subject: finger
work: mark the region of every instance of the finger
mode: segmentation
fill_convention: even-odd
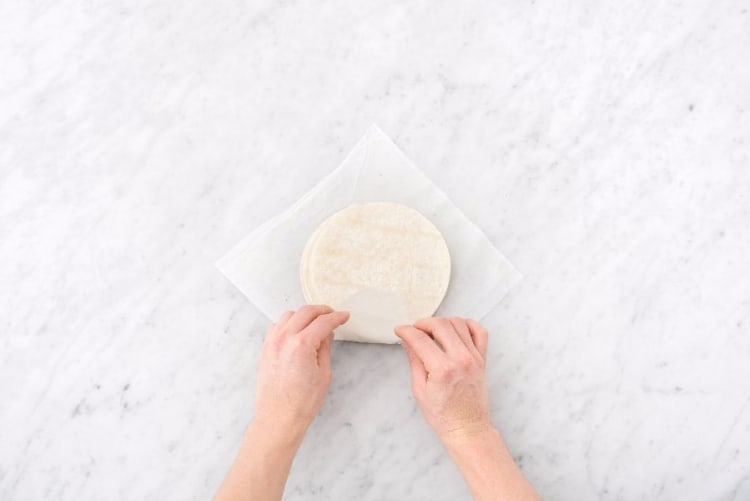
[[[483,360],[486,360],[488,341],[488,334],[486,329],[477,322],[471,319],[465,319],[474,343]]]
[[[282,314],[277,322],[271,324],[270,331],[274,330],[278,331],[284,328],[289,319],[291,318],[295,311],[287,311]]]
[[[302,330],[301,334],[310,338],[311,342],[316,348],[320,346],[323,341],[332,334],[334,329],[346,322],[349,318],[349,313],[344,311],[334,311],[332,312],[323,314],[314,319],[307,327]]]
[[[297,310],[286,323],[284,330],[289,334],[294,334],[298,333],[304,329],[314,320],[321,315],[329,313],[333,311],[328,305],[305,305]]]
[[[331,365],[331,347],[333,336],[332,332],[328,337],[323,340],[318,351],[318,365],[322,370],[326,371],[330,371]]]
[[[422,361],[421,361],[407,344],[402,344],[407,355],[410,366],[411,374],[413,383],[418,384],[426,383],[428,373]]]
[[[396,335],[410,348],[415,356],[421,361],[428,372],[431,372],[445,364],[446,355],[441,351],[429,335],[413,326],[398,326],[395,330]]]
[[[466,351],[466,346],[448,319],[440,317],[432,317],[419,320],[414,324],[415,327],[431,335],[439,343],[447,353],[457,353]]]
[[[475,345],[468,327],[466,321],[460,318],[448,318],[448,319],[466,347],[475,357],[480,358],[482,357]]]
[[[283,328],[290,318],[294,315],[294,311],[289,310],[284,312],[276,323],[276,325]]]

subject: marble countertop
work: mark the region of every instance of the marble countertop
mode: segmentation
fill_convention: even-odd
[[[622,1],[608,8],[597,2],[465,2],[461,9],[437,2],[176,2],[11,2],[0,4],[0,496],[4,500],[209,499],[229,466],[252,412],[256,359],[267,320],[214,268],[214,261],[257,225],[282,210],[329,173],[372,122],[378,123],[526,275],[524,280],[484,321],[492,336],[488,368],[493,416],[519,463],[546,500],[750,500],[750,12],[742,1],[686,2]],[[460,476],[417,411],[409,391],[407,362],[399,347],[336,344],[332,390],[295,463],[286,491],[288,500],[452,500],[469,498]]]

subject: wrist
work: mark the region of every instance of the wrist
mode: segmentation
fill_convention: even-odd
[[[287,450],[295,453],[302,441],[306,432],[308,425],[300,420],[273,419],[270,417],[256,415],[249,425],[246,431],[246,438],[251,440],[256,443],[261,443],[266,444],[270,447],[282,451]]]
[[[502,438],[500,434],[490,422],[485,423],[479,423],[454,429],[443,433],[439,436],[445,447],[450,451],[458,450],[480,444],[502,442]]]
[[[493,457],[495,461],[513,464],[513,459],[499,431],[490,424],[485,427],[458,431],[441,438],[444,446],[456,463],[460,466],[474,462],[481,458]]]

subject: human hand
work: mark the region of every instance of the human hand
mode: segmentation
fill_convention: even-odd
[[[473,438],[493,430],[489,413],[489,404],[485,373],[485,362],[488,338],[486,330],[478,323],[469,319],[435,317],[419,320],[412,326],[400,326],[395,329],[396,335],[400,338],[408,356],[412,375],[412,391],[425,418],[441,440],[449,446],[454,442]]]
[[[330,352],[334,329],[348,320],[349,313],[334,311],[329,306],[310,305],[284,313],[278,321],[269,327],[260,355],[257,384],[255,417],[248,427],[236,459],[215,497],[216,501],[261,500],[278,500],[282,498],[284,487],[296,452],[308,427],[320,409],[331,380]]]
[[[294,312],[290,311],[283,314],[280,319],[269,327],[260,355],[256,396],[255,422],[270,423],[272,428],[281,429],[301,437],[317,414],[322,405],[332,378],[330,356],[334,329],[348,320],[348,312],[335,311],[324,305],[306,305]]]

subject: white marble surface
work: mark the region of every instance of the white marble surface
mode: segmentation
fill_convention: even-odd
[[[525,279],[485,321],[492,334],[489,370],[493,416],[527,474],[547,500],[744,500],[750,498],[750,9],[743,1],[635,2],[462,2],[462,9],[439,2],[111,2],[0,2],[0,496],[1,500],[208,499],[217,488],[252,412],[255,361],[266,320],[214,269],[213,262],[251,229],[287,206],[336,166],[370,123],[377,122],[525,274]],[[406,359],[396,346],[338,345],[334,351],[335,379],[330,396],[301,451],[287,486],[289,500],[453,500],[468,498],[460,477],[419,416],[408,390]]]

